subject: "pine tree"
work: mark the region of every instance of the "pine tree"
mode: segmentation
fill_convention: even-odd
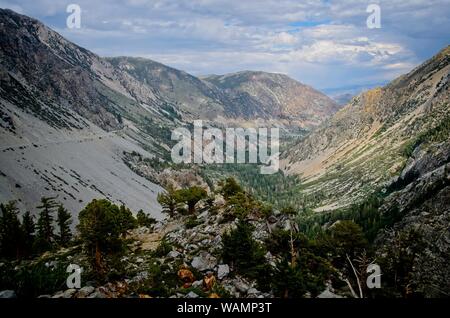
[[[137,221],[137,225],[140,226],[150,227],[152,224],[156,223],[156,220],[148,215],[147,215],[142,209],[138,211],[136,217]]]
[[[167,189],[167,193],[162,193],[158,194],[157,199],[163,209],[162,210],[163,213],[167,213],[170,216],[174,216],[179,204],[179,203],[176,197],[176,191],[172,188],[174,187],[170,187]]]
[[[36,208],[40,209],[39,216],[37,223],[37,233],[35,245],[38,252],[46,251],[52,249],[55,240],[55,236],[53,230],[53,223],[54,217],[53,215],[57,206],[54,198],[49,198],[43,197],[41,200],[41,205]]]
[[[266,263],[264,258],[265,252],[263,246],[256,241],[252,236],[254,226],[247,222],[240,219],[235,229],[225,233],[222,236],[222,257],[225,262],[233,267],[238,273],[246,275],[255,279],[258,275],[258,270]]]
[[[123,205],[121,205],[119,209],[119,212],[117,216],[117,225],[118,223],[120,234],[121,232],[122,237],[125,237],[128,232],[128,230],[132,229],[136,227],[136,220],[133,216],[131,211]]]
[[[32,254],[33,250],[33,247],[35,239],[35,225],[34,218],[28,210],[23,216],[22,221],[22,229],[24,245],[24,254],[28,256]]]
[[[108,252],[112,252],[116,251],[120,248],[121,244],[120,236],[121,232],[121,228],[117,223],[117,215],[121,212],[117,206],[106,200],[93,200],[79,213],[79,223],[77,227],[80,234],[80,238],[84,245],[94,269],[98,276],[101,277],[105,274],[107,268],[104,259],[104,254]]]
[[[195,186],[185,189],[178,190],[176,193],[176,198],[178,202],[184,202],[188,207],[188,213],[192,215],[193,214],[195,214],[196,210],[195,208],[197,203],[201,200],[207,197],[207,192],[203,188],[196,186]]]
[[[0,255],[5,257],[12,258],[21,258],[22,249],[23,237],[21,229],[21,225],[18,217],[19,211],[14,200],[4,205],[0,204],[1,217],[0,218],[0,248],[1,252]]]
[[[59,234],[57,238],[58,242],[59,245],[63,247],[67,247],[69,242],[70,242],[72,235],[70,228],[70,225],[72,222],[70,213],[64,208],[62,204],[60,204],[58,208],[57,215],[57,221],[59,232]]]
[[[242,188],[233,177],[228,177],[225,181],[221,181],[219,184],[220,188],[221,187],[220,191],[223,196],[224,196],[225,200],[227,200],[232,196],[236,195],[237,193],[244,192]]]

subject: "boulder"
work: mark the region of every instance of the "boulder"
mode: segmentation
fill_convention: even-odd
[[[203,280],[198,280],[196,281],[195,281],[192,283],[192,287],[197,288],[201,288],[203,284]]]
[[[168,258],[172,258],[173,259],[177,258],[182,254],[177,251],[172,251],[168,253],[166,257]]]
[[[72,298],[77,291],[78,290],[71,288],[73,289],[69,289],[65,291],[64,290],[63,297],[64,298]]]
[[[224,278],[229,274],[230,270],[229,266],[226,264],[222,264],[218,266],[218,268],[217,275],[220,280]]]
[[[214,269],[217,264],[217,259],[213,256],[208,253],[208,252],[203,251],[201,252],[200,252],[199,256],[194,257],[191,264],[192,267],[200,271],[203,271],[210,270]]]
[[[17,296],[15,292],[16,291],[10,290],[2,290],[4,291],[0,291],[0,298],[7,298],[11,299],[12,298],[17,298]]]
[[[95,288],[92,286],[86,286],[82,288],[78,291],[76,297],[81,298],[85,298],[91,294],[95,291]]]
[[[198,296],[195,292],[192,291],[188,293],[185,297],[186,298],[199,298],[199,294]]]
[[[247,284],[239,280],[236,280],[234,283],[234,285],[237,291],[239,291],[241,293],[247,293],[250,288]]]
[[[54,294],[51,298],[63,298],[64,294],[64,291],[58,291],[58,292]]]
[[[144,259],[140,257],[139,256],[136,260],[136,263],[143,263],[144,261]]]
[[[322,293],[317,296],[317,298],[343,298],[343,297],[336,294],[335,294],[328,289],[327,289],[322,292]]]
[[[259,291],[255,288],[252,288],[248,289],[247,293],[250,298],[257,298],[261,296],[262,296],[260,291]]]

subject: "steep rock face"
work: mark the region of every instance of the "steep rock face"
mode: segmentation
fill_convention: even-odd
[[[110,63],[119,69],[129,74],[141,82],[157,90],[165,99],[173,102],[178,109],[182,111],[187,119],[213,119],[220,115],[224,116],[224,105],[228,102],[226,97],[218,88],[203,81],[187,73],[148,59],[128,57],[116,57],[107,59]]]
[[[296,81],[283,74],[277,74],[262,72],[244,71],[241,72],[217,76],[210,76],[203,79],[215,85],[224,91],[232,102],[227,109],[227,113],[233,114],[234,116],[252,119],[258,118],[267,119],[275,119],[293,125],[297,125],[310,128],[317,125],[336,112],[340,107],[328,97],[312,88]]]
[[[416,152],[402,172],[400,179],[394,182],[395,188],[401,188],[387,197],[380,210],[383,216],[394,221],[394,225],[387,230],[381,231],[376,240],[378,255],[394,255],[386,266],[393,268],[401,255],[405,267],[409,266],[411,274],[407,283],[412,292],[418,292],[427,297],[443,297],[448,296],[450,289],[450,282],[449,278],[450,268],[448,261],[450,253],[450,169],[449,142],[432,145],[427,149],[422,149]],[[405,259],[410,259],[409,264]]]
[[[20,209],[34,211],[41,196],[55,196],[75,214],[91,199],[105,197],[117,203],[124,203],[135,209],[151,209],[155,217],[159,215],[160,206],[156,201],[156,196],[162,189],[132,172],[123,162],[122,155],[124,151],[136,151],[150,157],[163,146],[164,136],[152,133],[163,130],[157,125],[170,125],[173,120],[165,110],[167,103],[162,103],[156,93],[126,73],[121,72],[94,54],[69,42],[37,21],[9,10],[0,10],[0,119],[0,161],[1,165],[0,184],[0,201],[19,200]],[[148,153],[142,147],[152,151]]]
[[[67,41],[57,33],[49,29],[36,20],[17,14],[9,10],[0,10],[0,17],[1,23],[0,30],[0,36],[2,43],[0,51],[2,70],[2,95],[12,102],[18,103],[35,113],[45,106],[39,105],[42,103],[47,104],[47,108],[54,109],[66,106],[105,129],[117,129],[120,125],[115,115],[113,102],[103,94],[101,90],[107,90],[109,86],[121,93],[126,94],[126,90],[110,66],[95,55]],[[36,101],[31,105],[18,94],[13,94],[19,90],[25,91]]]
[[[406,148],[415,146],[414,141],[420,142],[427,138],[427,134],[432,135],[440,128],[444,131],[438,135],[441,139],[448,135],[449,105],[449,97],[448,82],[450,66],[450,47],[447,47],[434,57],[408,74],[397,79],[385,87],[371,90],[356,97],[328,121],[298,143],[284,155],[283,166],[287,173],[301,175],[305,181],[305,191],[312,193],[319,193],[322,197],[320,204],[330,207],[330,203],[335,207],[349,203],[387,181],[399,173],[409,155]]]

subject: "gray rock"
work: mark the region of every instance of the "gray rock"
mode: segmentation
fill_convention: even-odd
[[[52,296],[47,294],[45,295],[41,295],[36,298],[52,298]]]
[[[208,211],[205,211],[203,212],[197,216],[197,219],[200,220],[204,220],[206,219],[208,215]]]
[[[198,297],[200,296],[195,293],[191,291],[192,292],[190,292],[184,297],[187,298],[200,298]]]
[[[164,226],[165,225],[161,222],[156,222],[158,223],[154,224],[153,229],[155,231],[160,231]]]
[[[135,230],[135,233],[138,234],[146,234],[150,233],[150,229],[144,226],[142,227],[140,227]]]
[[[76,289],[69,289],[65,291],[64,290],[63,297],[64,298],[72,298],[77,291]]]
[[[222,215],[218,215],[216,219],[216,223],[219,224],[223,222],[224,218]]]
[[[243,282],[239,280],[236,280],[234,283],[235,288],[241,293],[247,293],[249,289],[249,286]]]
[[[51,268],[57,268],[58,266],[58,261],[54,260],[53,261],[47,262],[45,264],[46,267]]]
[[[88,296],[94,292],[95,290],[96,289],[92,286],[85,286],[78,291],[77,296],[77,297],[82,298],[84,298]]]
[[[177,251],[172,251],[168,253],[166,257],[169,258],[173,258],[173,259],[177,258],[182,254]]]
[[[143,263],[144,261],[144,259],[140,257],[139,256],[136,260],[136,263]]]
[[[201,287],[203,285],[203,281],[201,280],[196,280],[198,281],[194,281],[192,284],[192,287],[197,288]]]
[[[86,298],[107,298],[107,296],[103,293],[99,291],[95,291],[95,292],[91,294]]]
[[[218,272],[217,270],[218,279],[222,279],[226,277],[229,274],[230,270],[228,265],[226,264],[222,264],[218,266]]]
[[[17,296],[15,292],[16,291],[10,290],[2,290],[4,291],[0,291],[0,298],[7,298],[11,299],[12,298],[17,298]]]
[[[249,290],[248,288],[247,294],[250,296],[257,296],[261,293],[255,288],[250,288]]]
[[[214,269],[217,264],[217,260],[215,257],[204,251],[203,251],[201,252],[200,252],[199,256],[194,257],[191,264],[192,267],[200,271],[210,270]]]
[[[142,271],[144,272],[140,272],[134,277],[133,277],[132,281],[135,282],[140,282],[148,278],[148,272],[146,271]]]
[[[58,291],[58,292],[54,294],[51,298],[63,298],[64,294],[64,291]]]
[[[322,292],[322,293],[317,296],[317,298],[343,298],[343,297],[336,294],[335,294],[328,289],[327,289]]]
[[[217,235],[212,241],[212,245],[213,245],[217,246],[221,244],[222,240],[221,236],[219,235]]]

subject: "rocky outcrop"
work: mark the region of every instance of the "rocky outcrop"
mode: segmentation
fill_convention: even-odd
[[[136,291],[138,287],[153,283],[149,281],[155,266],[161,267],[163,277],[178,276],[177,286],[171,286],[173,293],[167,297],[177,298],[218,297],[215,291],[218,287],[231,297],[250,298],[264,298],[273,297],[272,292],[262,292],[258,290],[256,282],[247,279],[237,274],[232,266],[223,262],[220,253],[221,236],[236,226],[238,220],[226,221],[221,211],[212,213],[207,210],[196,216],[197,225],[193,227],[185,224],[187,220],[193,218],[188,216],[171,218],[159,221],[150,228],[142,227],[132,230],[129,237],[133,242],[129,243],[130,251],[120,259],[121,266],[126,272],[129,278],[119,281],[113,281],[101,286],[96,286],[88,282],[83,282],[82,288],[62,290],[50,295],[40,295],[46,298],[106,298],[129,297],[149,297]],[[277,212],[272,224],[268,224],[264,219],[253,218],[249,221],[254,227],[253,238],[261,243],[272,230],[285,228],[288,217]],[[269,263],[275,266],[276,259],[269,252],[266,256]],[[162,245],[170,247],[170,251],[161,252]],[[55,261],[53,266],[60,266]],[[158,276],[159,280],[164,278]]]
[[[395,181],[395,187],[403,187],[388,196],[379,210],[384,218],[393,220],[393,226],[381,232],[376,241],[377,250],[380,257],[384,255],[409,255],[411,260],[409,284],[411,291],[422,294],[426,297],[444,297],[450,294],[450,266],[447,262],[450,258],[450,169],[449,156],[450,142],[431,145],[426,148],[417,149],[402,172],[400,179]],[[410,237],[414,238],[410,245],[401,243]],[[399,261],[395,257],[389,256],[392,263]]]

